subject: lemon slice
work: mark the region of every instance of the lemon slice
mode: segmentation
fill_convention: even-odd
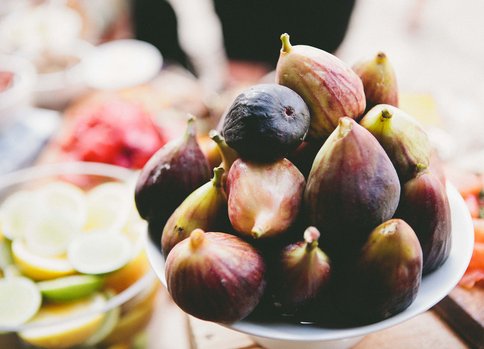
[[[41,294],[34,282],[27,278],[18,276],[0,279],[0,326],[16,326],[24,323],[33,317],[38,311],[41,305]]]
[[[129,213],[131,206],[133,193],[128,190],[128,186],[122,183],[114,182],[110,182],[99,185],[90,191],[87,196],[88,208],[87,223],[86,221],[85,230],[90,231],[120,231],[129,219]]]
[[[85,223],[87,216],[87,205],[85,193],[79,187],[66,182],[58,181],[47,184],[38,191],[39,199],[42,204],[42,206],[51,212],[56,212],[57,215],[64,217],[72,222],[72,224],[80,230]]]
[[[42,307],[30,323],[43,326],[34,327],[20,332],[19,335],[22,340],[32,345],[49,349],[57,349],[68,348],[81,344],[96,332],[103,322],[105,314],[101,312],[96,312],[93,314],[87,314],[103,307],[106,303],[106,299],[103,295],[98,293],[88,298],[73,302],[56,304],[48,304]]]
[[[103,284],[103,279],[100,277],[92,275],[73,275],[51,280],[39,282],[37,285],[43,297],[52,301],[69,301],[79,299],[90,295],[101,288]]]
[[[75,271],[70,263],[66,258],[56,257],[47,257],[36,255],[29,250],[22,239],[17,239],[12,242],[12,253],[13,259],[17,266],[25,276],[27,276],[35,280],[46,280],[74,274]]]
[[[81,235],[75,238],[70,245],[67,252],[68,259],[77,271],[86,274],[102,274],[111,272],[119,269],[124,266],[130,261],[133,252],[130,240],[126,236],[116,233],[96,233]]]
[[[38,211],[39,203],[35,192],[23,191],[18,191],[7,198],[0,208],[0,221],[2,225],[2,234],[7,238],[11,240],[25,235],[29,228],[32,218],[34,218]]]

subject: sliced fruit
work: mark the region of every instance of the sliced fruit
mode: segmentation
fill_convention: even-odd
[[[37,255],[30,251],[22,239],[15,239],[12,244],[12,254],[14,261],[23,274],[35,280],[46,280],[74,274],[75,270],[66,258],[58,257],[46,257]]]
[[[130,241],[126,236],[113,232],[108,233],[94,233],[82,235],[75,238],[70,245],[67,252],[68,259],[76,270],[82,273],[89,274],[102,274],[112,272],[119,269],[128,263],[132,256],[132,246]]]
[[[106,297],[101,294],[96,294],[91,297],[75,302],[60,304],[46,304],[31,321],[32,324],[42,324],[42,326],[34,327],[20,332],[19,335],[22,340],[32,345],[49,349],[58,349],[69,348],[83,343],[96,332],[103,322],[106,315],[100,311],[93,314],[87,314],[101,308],[106,304]]]
[[[120,319],[121,313],[120,307],[115,307],[107,312],[103,322],[96,332],[86,340],[84,344],[88,346],[94,346],[98,344],[104,340],[114,329],[118,323],[119,319]]]
[[[115,182],[108,182],[100,185],[91,190],[87,196],[88,210],[87,221],[84,229],[90,231],[94,230],[99,231],[120,231],[127,221],[129,217],[129,211],[132,207],[132,202],[130,199],[133,195],[126,184]]]
[[[11,251],[11,242],[6,239],[2,239],[4,240],[0,240],[0,269],[3,269],[9,265],[13,263],[13,261]]]
[[[142,251],[126,265],[120,269],[111,273],[106,276],[104,285],[105,289],[110,289],[118,293],[122,292],[137,281],[142,277],[148,272],[150,268],[148,260],[145,251]]]
[[[71,276],[68,276],[52,280],[44,281],[37,283],[43,297],[52,301],[68,301],[82,298],[92,294],[96,291],[100,289],[103,284],[103,278],[92,275],[75,275]]]
[[[18,191],[7,198],[3,203],[0,209],[0,221],[2,225],[2,234],[7,238],[11,240],[25,235],[29,228],[31,219],[37,214],[37,208],[39,207],[36,194],[34,192],[24,191]]]
[[[16,326],[24,323],[33,317],[38,312],[41,305],[41,294],[34,282],[27,278],[23,277],[10,277],[0,280],[0,326]]]

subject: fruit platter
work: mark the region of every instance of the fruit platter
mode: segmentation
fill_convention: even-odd
[[[162,147],[147,163],[139,174],[134,195],[138,212],[147,222],[151,241],[147,250],[151,265],[177,305],[188,314],[203,320],[215,322],[255,337],[258,342],[268,348],[348,348],[366,334],[400,323],[428,309],[449,293],[465,272],[472,253],[473,239],[472,223],[465,204],[440,167],[425,130],[415,118],[398,108],[398,89],[395,74],[386,55],[381,53],[352,67],[325,51],[306,45],[291,45],[288,34],[283,34],[275,82],[251,86],[239,94],[223,115],[218,127],[209,134],[217,146],[212,153],[203,153],[197,141],[196,117],[189,117],[185,134]]]

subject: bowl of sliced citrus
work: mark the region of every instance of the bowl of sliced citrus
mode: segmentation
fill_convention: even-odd
[[[146,225],[138,215],[132,198],[134,173],[128,169],[104,164],[80,162],[42,165],[0,176],[0,348],[66,348],[77,347],[102,348],[118,344],[129,345],[148,325],[152,316],[158,287],[144,251],[146,239]]]

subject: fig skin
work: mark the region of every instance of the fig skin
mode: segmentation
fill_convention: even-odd
[[[366,109],[369,110],[377,104],[386,104],[398,107],[398,86],[396,76],[392,66],[386,54],[382,52],[378,52],[372,59],[363,60],[354,64],[352,68],[362,81],[366,100]]]
[[[361,120],[360,124],[372,133],[376,137],[387,153],[395,167],[402,183],[414,177],[420,172],[428,168],[429,166],[432,149],[427,135],[423,128],[416,119],[399,109],[390,105],[380,104],[371,109]]]
[[[301,306],[316,298],[321,291],[328,285],[330,279],[331,271],[330,261],[327,255],[318,247],[319,231],[314,227],[308,227],[304,233],[304,241],[300,241],[291,244],[285,247],[280,254],[278,282],[278,297],[283,309],[292,312]]]
[[[317,227],[325,237],[327,252],[333,260],[351,258],[357,253],[374,227],[391,218],[395,212],[400,198],[400,185],[397,174],[389,158],[379,143],[371,134],[352,119],[344,117],[340,119],[339,124],[319,151],[314,161],[308,180],[304,196],[304,202],[308,215],[309,223]]]
[[[282,46],[276,68],[276,82],[293,90],[301,96],[309,108],[311,116],[311,122],[308,134],[309,140],[320,140],[330,135],[333,130],[337,127],[339,118],[345,116],[357,119],[364,113],[366,104],[365,96],[362,81],[354,71],[342,61],[330,53],[311,46],[301,45],[292,46],[289,41],[289,34],[281,34]]]
[[[282,234],[287,231],[296,220],[300,210],[305,183],[304,177],[294,165],[288,159],[282,159],[276,162],[265,164],[245,161],[239,158],[233,164],[227,177],[228,215],[233,228],[243,236],[255,238],[255,239],[272,237]]]
[[[205,233],[199,229],[195,229],[189,237],[175,246],[167,258],[165,270],[168,290],[174,301],[180,308],[191,315],[204,320],[225,323],[231,323],[243,319],[251,313],[261,300],[265,287],[265,266],[264,261],[260,254],[249,244],[237,237],[226,233],[212,232]]]
[[[227,214],[227,198],[223,186],[222,188],[224,171],[223,167],[214,168],[214,177],[208,182],[190,194],[174,212],[170,217],[163,229],[161,241],[162,251],[165,257],[168,256],[173,247],[181,241],[190,236],[190,233],[197,228],[205,230],[216,230],[219,228],[223,228],[224,218]]]
[[[227,144],[236,151],[243,158],[251,161],[264,162],[270,162],[285,157],[303,141],[307,134],[310,122],[310,115],[308,107],[300,96],[295,92],[287,87],[275,84],[261,84],[250,87],[237,96],[225,115],[222,131],[223,136]]]
[[[166,144],[155,153],[142,169],[137,181],[135,191],[135,202],[140,216],[152,223],[153,228],[163,226],[174,211],[189,194],[202,185],[210,180],[211,173],[208,163],[197,142],[196,133],[195,119],[192,115],[188,121],[185,134],[181,137]],[[150,229],[150,236],[157,245],[160,241],[162,230]]]
[[[415,231],[422,247],[423,255],[423,271],[424,275],[429,273],[439,268],[447,259],[450,253],[451,245],[451,214],[447,194],[444,186],[439,178],[430,171],[424,171],[415,178],[409,181],[403,185],[401,200],[395,216],[404,219]]]

